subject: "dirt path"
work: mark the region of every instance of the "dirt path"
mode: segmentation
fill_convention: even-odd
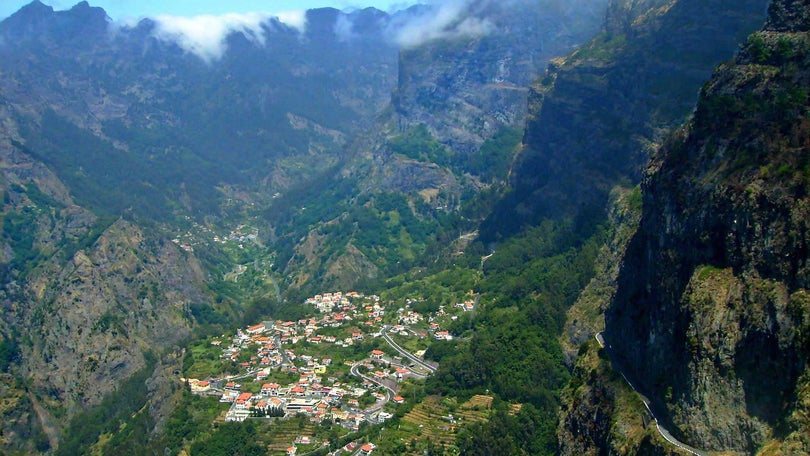
[[[29,391],[28,396],[45,434],[47,438],[51,449],[56,449],[58,445],[60,436],[60,431],[54,426],[50,415],[38,401],[33,393]]]

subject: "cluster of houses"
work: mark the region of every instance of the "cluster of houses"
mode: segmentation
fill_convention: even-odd
[[[238,330],[227,347],[223,347],[221,357],[236,362],[250,358],[240,363],[245,372],[239,376],[254,382],[264,382],[274,369],[299,375],[298,382],[283,386],[277,383],[265,382],[257,393],[242,391],[242,385],[232,380],[187,380],[193,393],[220,396],[220,402],[232,403],[225,417],[229,421],[242,421],[250,417],[278,417],[305,414],[312,422],[320,423],[327,418],[349,429],[356,429],[370,417],[359,411],[359,398],[367,393],[368,389],[376,385],[372,382],[364,381],[364,388],[356,388],[341,384],[336,377],[328,377],[324,383],[322,377],[333,363],[330,358],[298,354],[290,348],[285,348],[304,340],[314,344],[327,343],[350,345],[365,338],[364,333],[355,333],[344,339],[338,340],[334,337],[322,337],[317,335],[317,330],[326,322],[336,320],[331,312],[318,320],[311,318],[294,321],[264,322]],[[373,375],[375,379],[403,380],[409,372],[401,368],[391,368],[389,363],[389,369],[377,368]],[[373,304],[355,312],[359,316],[378,311]],[[355,313],[352,304],[348,304],[348,308],[339,310],[341,312]],[[219,339],[211,341],[213,345],[222,347],[223,342]],[[376,393],[378,401],[385,400],[385,394]],[[379,351],[378,359],[382,359],[383,352]],[[369,357],[376,357],[376,351]],[[378,413],[374,418],[381,419]]]
[[[248,226],[241,224],[227,234],[221,236],[214,233],[212,229],[195,221],[190,217],[186,216],[185,219],[191,225],[190,229],[183,233],[178,233],[172,242],[184,250],[190,252],[194,252],[194,246],[206,243],[203,239],[213,239],[214,242],[222,244],[230,242],[234,242],[238,243],[239,247],[243,248],[245,243],[257,241],[259,234],[258,228]]]
[[[223,244],[229,242],[236,242],[240,243],[240,248],[243,247],[243,243],[250,241],[251,242],[255,242],[258,238],[259,232],[257,228],[249,227],[245,225],[240,225],[228,234],[221,237],[216,234],[213,238],[214,242],[221,243]]]
[[[244,392],[237,390],[232,394],[225,393],[220,401],[232,401],[232,405],[226,416],[226,421],[242,421],[250,417],[277,417],[294,416],[300,414],[306,415],[313,423],[321,423],[328,418],[349,429],[356,430],[367,419],[363,413],[349,408],[350,398],[356,398],[366,393],[365,389],[342,387],[339,383],[330,387],[321,385],[314,377],[303,377],[297,383],[285,386],[274,383],[264,383],[259,393]]]
[[[298,382],[285,386],[272,382],[263,383],[259,392],[244,391],[241,384],[225,380],[208,380],[186,379],[193,392],[199,394],[218,394],[221,402],[232,404],[225,417],[226,421],[235,421],[240,422],[250,417],[287,417],[302,414],[308,416],[313,423],[321,423],[327,418],[351,430],[356,430],[367,419],[367,415],[358,410],[359,404],[358,398],[366,394],[367,390],[337,383],[330,386],[321,385],[319,376],[310,374],[301,376]]]
[[[346,362],[352,369],[352,374],[360,377],[357,383],[341,383],[327,349],[310,347],[321,356],[302,353],[299,343],[348,347],[361,343],[368,337],[377,337],[385,334],[449,340],[453,337],[441,327],[440,321],[457,318],[442,306],[436,314],[425,316],[411,309],[412,299],[392,315],[386,315],[386,307],[376,295],[367,296],[356,292],[336,292],[316,295],[305,301],[317,311],[313,316],[295,321],[267,321],[236,330],[236,336],[212,340],[211,344],[221,348],[221,358],[237,363],[241,368],[240,373],[225,379],[185,379],[193,393],[218,396],[221,402],[231,404],[225,417],[226,421],[242,421],[251,417],[284,417],[306,415],[314,424],[329,420],[350,430],[357,430],[365,421],[380,422],[392,417],[382,409],[387,400],[400,404],[406,400],[397,394],[382,394],[387,388],[392,393],[398,389],[398,384],[413,375],[424,377],[424,373],[414,371],[403,363],[399,352],[393,357],[378,349],[371,350],[360,363]],[[274,371],[296,374],[297,381],[283,386],[267,378],[279,378]],[[377,401],[365,410],[361,409],[361,398],[371,394]],[[370,455],[375,446],[368,444],[352,452]],[[474,305],[472,300],[452,306],[469,312]],[[247,388],[236,382],[241,379],[251,384]],[[355,370],[361,366],[365,369],[359,374]],[[295,455],[296,444],[289,447]],[[346,330],[335,331],[330,328],[342,328]]]
[[[398,322],[400,327],[403,325],[415,325],[419,323],[424,320],[424,317],[418,312],[409,309],[401,308],[398,311]]]
[[[357,292],[336,292],[316,295],[306,300],[306,304],[311,305],[321,314],[320,324],[325,327],[340,327],[347,323],[352,323],[362,327],[372,327],[381,325],[386,308],[380,303],[380,297],[375,295],[366,296]]]
[[[355,292],[348,292],[344,294],[343,292],[335,292],[316,295],[307,299],[306,304],[314,306],[316,310],[322,313],[328,313],[333,311],[337,308],[343,308],[344,311],[359,299],[361,299],[376,303],[379,303],[380,299],[377,295],[372,295],[367,297],[361,293]]]
[[[351,442],[342,447],[342,451],[348,454],[355,454],[359,456],[370,456],[376,447],[376,445],[372,443],[359,444],[358,442]],[[307,445],[311,440],[307,437],[300,436],[302,437],[297,438],[293,445],[287,449],[287,456],[296,456],[298,449],[295,444],[302,444]]]

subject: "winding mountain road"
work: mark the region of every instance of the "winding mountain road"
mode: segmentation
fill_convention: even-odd
[[[358,368],[363,362],[359,362],[352,365],[349,372],[353,375],[361,378],[379,386],[385,389],[386,393],[385,400],[379,401],[369,408],[362,411],[362,412],[366,417],[366,419],[370,421],[373,414],[381,410],[388,402],[392,401],[397,393],[388,385],[372,377],[363,374],[359,372]]]
[[[355,363],[350,370],[351,374],[359,377],[375,384],[385,389],[388,396],[388,400],[390,400],[396,395],[396,391],[386,384],[372,377],[370,377],[359,372],[358,368],[362,363]]]
[[[382,335],[386,342],[399,353],[406,358],[416,364],[426,369],[431,373],[434,373],[437,369],[437,368],[427,363],[421,359],[410,353],[405,350],[390,338],[387,333],[388,328],[386,326],[381,332]]]
[[[618,371],[624,380],[641,399],[649,413],[652,417],[655,423],[658,432],[667,442],[695,456],[709,456],[708,453],[697,449],[676,439],[667,429],[662,426],[656,415],[651,408],[649,399],[636,388],[636,387],[620,369],[618,363],[612,363],[614,368]],[[595,338],[601,347],[605,349],[610,357],[613,359],[612,346],[606,342],[601,331],[595,334]]]

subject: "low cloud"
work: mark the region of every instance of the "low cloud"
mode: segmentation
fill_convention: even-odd
[[[448,0],[444,1],[436,1],[415,13],[406,15],[393,23],[390,28],[393,39],[399,46],[406,48],[413,48],[430,41],[443,39],[472,38],[489,34],[495,30],[495,26],[490,20],[477,16],[476,13],[480,13],[487,2],[472,0]]]
[[[192,17],[166,16],[159,16],[152,18],[156,24],[152,34],[161,40],[175,43],[188,52],[196,55],[208,63],[218,60],[227,52],[227,37],[233,33],[241,33],[250,40],[260,45],[264,45],[266,38],[264,24],[274,19],[287,26],[302,31],[306,28],[306,16],[304,11],[296,11],[277,14],[263,13],[230,14],[220,15],[204,15]]]
[[[351,41],[358,36],[354,30],[354,23],[347,14],[339,14],[336,21],[334,28],[334,32],[337,38],[341,42],[346,42]]]
[[[307,22],[305,10],[297,10],[295,11],[291,11],[279,13],[274,15],[280,22],[284,24],[297,30],[302,33],[305,31]]]

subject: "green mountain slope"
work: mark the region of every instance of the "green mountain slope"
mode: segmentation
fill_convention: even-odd
[[[397,85],[389,106],[367,132],[358,136],[347,147],[346,159],[331,172],[271,203],[265,218],[281,235],[278,244],[284,253],[278,265],[286,283],[296,288],[316,285],[366,286],[419,265],[444,263],[446,258],[461,251],[475,235],[476,228],[500,193],[518,144],[526,107],[526,84],[538,76],[550,58],[570,49],[596,31],[600,2],[575,2],[565,5],[555,1],[537,3],[518,1],[507,4],[492,1],[472,2],[456,20],[446,25],[442,35],[406,46],[400,54]],[[466,34],[453,31],[470,22],[487,24],[487,33]],[[430,13],[421,19],[429,21]]]
[[[215,216],[225,197],[216,187],[237,185],[249,188],[254,199],[265,199],[297,180],[309,179],[336,163],[348,135],[369,122],[387,102],[396,77],[396,48],[382,36],[389,16],[372,9],[346,14],[328,8],[307,12],[307,28],[304,33],[271,19],[263,24],[264,45],[250,40],[246,33],[233,33],[225,38],[228,51],[218,60],[208,62],[160,36],[161,25],[147,18],[132,27],[109,23],[103,10],[82,3],[67,11],[55,11],[36,1],[0,23],[0,88],[6,101],[17,108],[20,144],[55,170],[82,203],[115,215],[128,208],[139,215],[164,220],[179,212]],[[355,27],[358,39],[340,39],[336,26],[341,20]],[[142,196],[133,205],[131,195]]]

